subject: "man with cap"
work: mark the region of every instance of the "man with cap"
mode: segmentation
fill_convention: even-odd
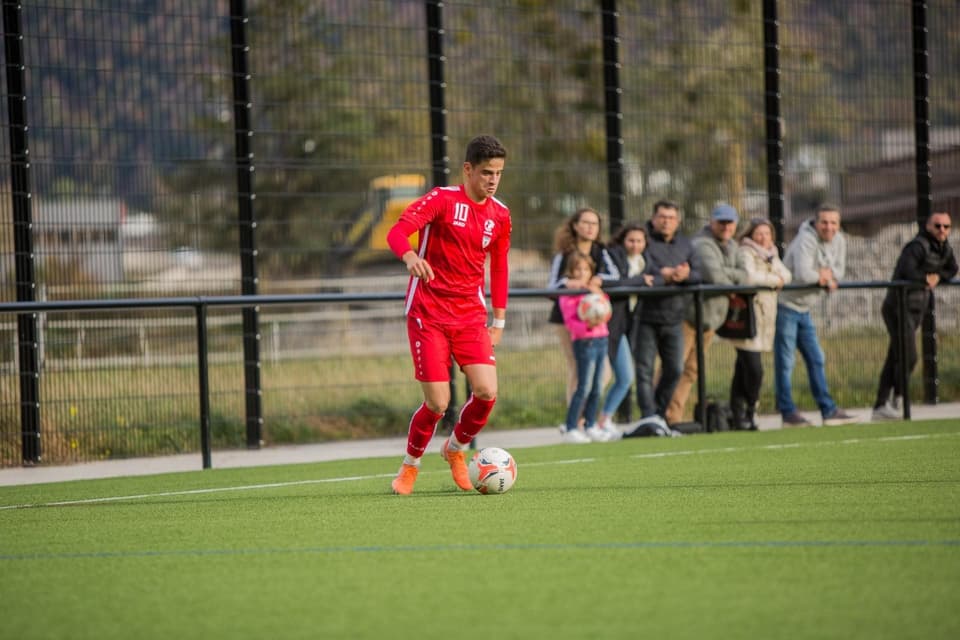
[[[710,221],[692,239],[694,260],[704,284],[732,285],[746,283],[747,272],[734,237],[738,221],[738,214],[735,208],[728,204],[720,204],[711,212]],[[696,346],[696,333],[695,306],[690,303],[683,325],[684,347],[684,362],[682,374],[673,394],[666,412],[666,421],[672,425],[683,421],[687,401],[698,374]],[[705,351],[711,343],[716,330],[726,318],[729,300],[728,293],[704,296],[702,320],[703,324],[703,346]]]

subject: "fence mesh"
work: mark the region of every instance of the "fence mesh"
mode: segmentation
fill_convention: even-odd
[[[11,94],[11,47],[0,67],[0,119],[10,124],[11,105],[23,100],[29,130],[31,239],[37,300],[240,294],[244,255],[254,255],[258,293],[403,291],[402,267],[386,250],[383,234],[408,201],[433,184],[433,149],[428,2],[405,0],[130,2],[115,7],[91,0],[50,0],[21,7],[24,95]],[[453,0],[440,5],[446,183],[458,183],[464,145],[477,132],[495,133],[510,153],[499,195],[513,213],[512,285],[543,287],[555,229],[581,205],[598,208],[610,233],[603,5],[593,0],[526,2]],[[888,279],[901,246],[917,230],[912,4],[893,0],[778,0],[786,241],[822,200],[839,203],[849,237],[848,280]],[[666,197],[681,203],[686,233],[698,231],[717,201],[732,202],[744,218],[768,214],[763,1],[654,1],[616,3],[624,220],[646,220],[653,202]],[[45,461],[78,460],[196,448],[196,344],[189,312],[125,311],[43,314],[41,390]],[[418,390],[410,378],[399,302],[261,308],[260,326],[265,442],[284,442],[403,432]],[[518,356],[504,355],[498,419],[511,426],[560,422],[563,410],[563,361],[546,325],[548,302],[531,299],[512,302],[508,345]],[[960,200],[959,7],[951,0],[935,0],[927,5],[931,180],[934,209],[957,213]],[[862,335],[830,359],[843,402],[868,403],[859,389],[873,384],[884,339],[877,291],[863,290],[832,297],[817,319],[828,336]],[[218,446],[244,445],[243,330],[238,310],[210,314],[212,406]],[[16,315],[0,316],[0,442],[3,465],[19,461],[20,418]],[[16,300],[16,229],[10,128],[0,139],[0,298]],[[950,344],[957,319],[955,288],[940,294],[941,379],[957,365]],[[255,246],[241,248],[240,206],[252,202]],[[707,355],[719,363],[710,388],[726,378],[728,346],[719,342]],[[237,162],[238,135],[248,142],[252,156]],[[863,368],[870,383],[852,383],[851,373]],[[944,400],[960,396],[949,384],[940,386]],[[251,131],[236,131],[243,111]],[[231,20],[231,8],[243,6],[246,14]],[[250,106],[234,98],[245,88]],[[242,192],[246,170],[252,193]]]

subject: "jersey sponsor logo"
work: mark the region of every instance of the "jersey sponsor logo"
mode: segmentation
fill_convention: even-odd
[[[460,227],[466,227],[470,209],[469,205],[462,203],[455,203],[452,225]]]

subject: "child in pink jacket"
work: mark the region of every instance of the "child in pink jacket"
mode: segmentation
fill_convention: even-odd
[[[586,322],[578,316],[578,307],[586,294],[561,296],[559,302],[565,325],[571,337],[577,372],[577,385],[567,410],[563,440],[569,443],[583,443],[609,440],[610,434],[596,425],[609,332],[607,325],[608,316],[600,321]],[[566,266],[567,288],[584,288],[606,297],[595,278],[596,266],[589,256],[575,252],[568,257]],[[584,422],[584,431],[578,430],[578,423],[582,415]]]

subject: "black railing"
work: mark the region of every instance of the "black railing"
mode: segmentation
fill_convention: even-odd
[[[213,296],[29,302],[0,302],[0,313],[15,313],[19,316],[35,317],[43,311],[83,311],[137,309],[192,308],[196,318],[200,442],[203,469],[212,467],[210,424],[210,392],[208,359],[207,312],[210,307],[238,307],[244,309],[263,306],[388,301],[403,300],[404,293],[361,293]],[[692,285],[680,288],[612,288],[605,290],[612,294],[633,294],[642,297],[654,297],[669,294],[692,295],[695,307],[698,372],[697,384],[698,398],[706,398],[706,369],[704,365],[704,353],[702,319],[704,298],[710,294],[753,293],[766,288],[753,286]],[[28,419],[39,406],[21,407],[21,435],[23,463],[28,465],[40,462],[41,452],[39,422]],[[902,324],[906,314],[906,291],[923,286],[907,281],[841,282],[839,289],[896,289],[898,298],[898,321]],[[528,289],[511,289],[510,298],[551,298],[561,295],[577,295],[583,290]],[[908,391],[908,373],[905,367],[900,367],[900,387],[904,390],[902,408],[904,420],[911,419],[911,405]],[[21,397],[25,397],[23,387],[29,387],[27,397],[40,399],[39,374],[28,379],[21,376]],[[900,362],[906,362],[906,340],[915,338],[899,330]],[[925,390],[931,385],[935,390],[937,381],[924,378],[925,398],[936,400],[936,393]],[[696,418],[705,424],[706,403],[701,400]],[[786,290],[816,289],[816,286],[787,285]],[[943,284],[960,285],[960,278]],[[260,394],[260,389],[246,391]]]

